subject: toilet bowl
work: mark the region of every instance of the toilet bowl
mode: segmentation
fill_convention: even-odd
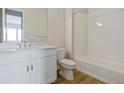
[[[74,76],[73,75],[73,70],[75,67],[75,62],[71,60],[67,59],[64,59],[60,62],[61,68],[60,72],[59,72],[62,77],[67,80],[73,80]]]
[[[65,48],[60,48],[58,49],[57,50],[57,57],[58,63],[60,66],[60,72],[59,73],[64,79],[69,80],[73,80],[74,76],[73,75],[73,70],[75,67],[75,62],[69,59],[64,59],[65,53]]]

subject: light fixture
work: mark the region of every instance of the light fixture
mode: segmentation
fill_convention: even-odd
[[[100,22],[96,22],[96,24],[98,27],[102,27],[103,25],[104,24]]]

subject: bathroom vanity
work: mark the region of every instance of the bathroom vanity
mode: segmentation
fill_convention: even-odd
[[[41,41],[42,39],[40,38],[46,39],[47,34],[47,30],[44,30],[47,28],[44,28],[46,24],[47,18],[41,15],[45,15],[46,11],[43,10],[40,16],[39,12],[40,10],[35,11],[35,9],[16,9],[0,8],[0,84],[34,84],[51,83],[56,80],[57,76],[57,72],[56,74],[57,68],[57,64],[56,47],[52,46],[43,46],[37,47],[39,46],[25,47],[27,41],[29,41],[33,43],[45,42],[46,41]],[[27,34],[30,38],[31,36],[31,40],[28,40],[26,39],[29,37],[24,37],[24,33],[23,31],[27,32],[25,33],[31,32],[28,34]],[[23,25],[26,24],[26,29],[23,28]],[[31,33],[32,32],[36,32],[37,33]],[[42,45],[43,45],[47,43],[43,43]],[[16,33],[17,34],[12,34],[12,33]],[[44,31],[42,34],[42,30]],[[42,23],[43,25],[43,26],[41,25]],[[18,47],[15,46],[19,45],[18,46]],[[34,14],[32,15],[29,14]],[[36,17],[37,15],[37,19]]]
[[[0,83],[3,84],[36,84],[51,83],[55,81],[57,77],[57,63],[56,48],[51,46],[44,46],[40,47],[24,48],[17,49],[14,49],[0,50]]]

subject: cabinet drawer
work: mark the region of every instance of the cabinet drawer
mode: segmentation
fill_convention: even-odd
[[[37,49],[33,50],[32,50],[30,54],[31,55],[31,59],[35,59],[44,57],[49,56],[56,55],[56,49],[45,49],[43,50]]]
[[[56,55],[56,50],[54,49],[48,49],[46,50],[41,50],[41,57],[48,56]]]
[[[29,60],[29,52],[27,51],[14,51],[16,52],[4,53],[0,53],[0,66],[2,64],[6,64],[18,62],[23,62],[27,60]]]

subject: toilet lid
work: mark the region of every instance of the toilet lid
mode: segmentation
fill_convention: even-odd
[[[63,59],[61,63],[65,65],[74,66],[75,64],[75,62],[71,60],[67,59]]]

